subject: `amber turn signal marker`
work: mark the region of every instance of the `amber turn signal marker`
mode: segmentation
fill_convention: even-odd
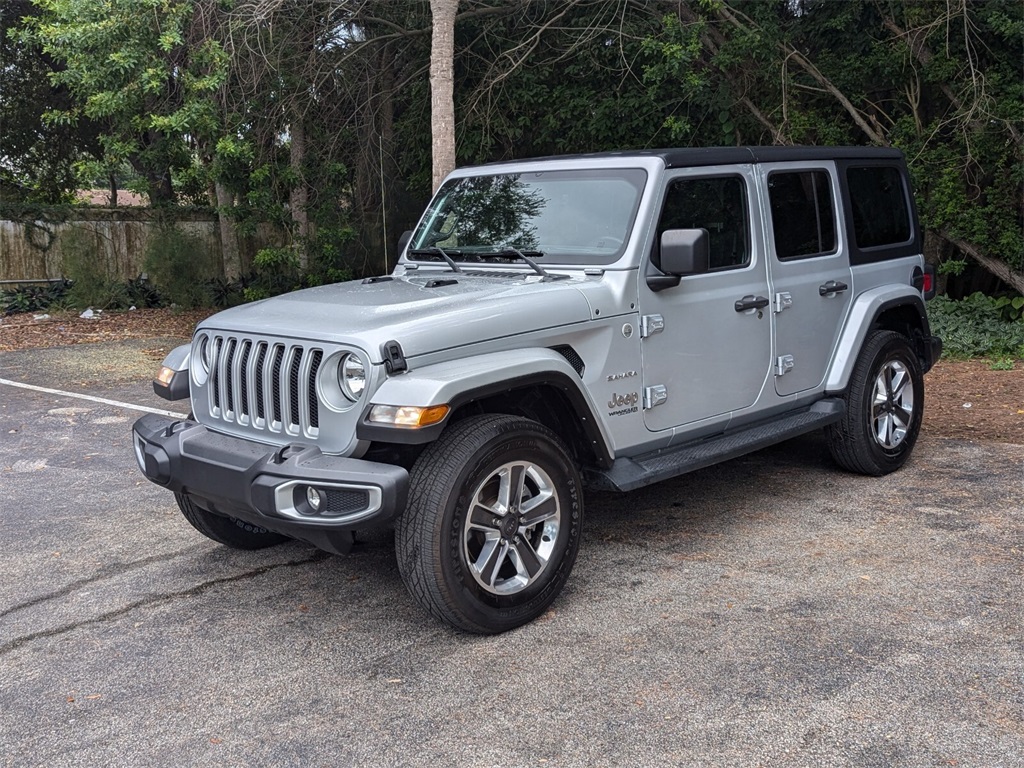
[[[395,426],[411,428],[420,428],[436,424],[443,420],[450,410],[449,405],[437,405],[428,407],[375,405],[371,410],[369,417],[371,423],[391,424]]]
[[[165,386],[170,386],[171,381],[176,372],[172,369],[163,365],[156,376],[156,380]]]

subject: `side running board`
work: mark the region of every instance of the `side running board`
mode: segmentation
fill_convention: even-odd
[[[831,398],[816,402],[807,409],[731,432],[688,443],[662,449],[631,458],[617,458],[609,469],[586,469],[585,474],[586,487],[598,490],[629,491],[747,454],[839,421],[845,415],[845,404],[841,399]]]

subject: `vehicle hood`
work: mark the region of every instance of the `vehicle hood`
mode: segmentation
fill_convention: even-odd
[[[376,362],[381,362],[381,344],[392,339],[400,342],[406,358],[478,342],[590,320],[590,305],[580,289],[588,280],[583,276],[547,281],[536,275],[521,273],[498,276],[432,271],[423,274],[398,276],[375,282],[352,281],[302,290],[223,311],[201,323],[199,327],[248,334],[337,343],[361,348]]]

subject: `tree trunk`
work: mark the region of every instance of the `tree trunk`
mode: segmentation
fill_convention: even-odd
[[[437,190],[446,175],[455,168],[456,158],[455,154],[454,85],[454,31],[458,0],[430,0],[432,19],[432,34],[430,66],[432,154],[432,170],[433,190]]]
[[[296,176],[296,180],[290,192],[290,204],[291,214],[299,244],[299,264],[301,272],[307,272],[309,265],[308,244],[310,231],[307,207],[308,199],[308,192],[303,168],[306,154],[306,137],[303,122],[299,119],[292,122],[289,127],[290,135],[290,167]]]
[[[986,270],[1013,288],[1019,293],[1024,294],[1024,273],[1015,271],[1006,263],[994,258],[985,255],[975,246],[961,239],[952,236],[945,232],[940,232],[941,236],[957,248],[971,257]]]
[[[222,261],[224,277],[229,281],[237,279],[241,273],[241,264],[238,238],[234,223],[226,211],[233,206],[233,197],[228,188],[221,181],[215,181],[215,192],[217,200],[219,228],[222,252]]]

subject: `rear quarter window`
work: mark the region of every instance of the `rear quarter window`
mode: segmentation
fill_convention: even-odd
[[[850,166],[846,172],[855,242],[859,250],[908,243],[912,237],[911,217],[908,202],[908,192],[905,187],[903,176],[897,167],[875,165],[871,166]]]

